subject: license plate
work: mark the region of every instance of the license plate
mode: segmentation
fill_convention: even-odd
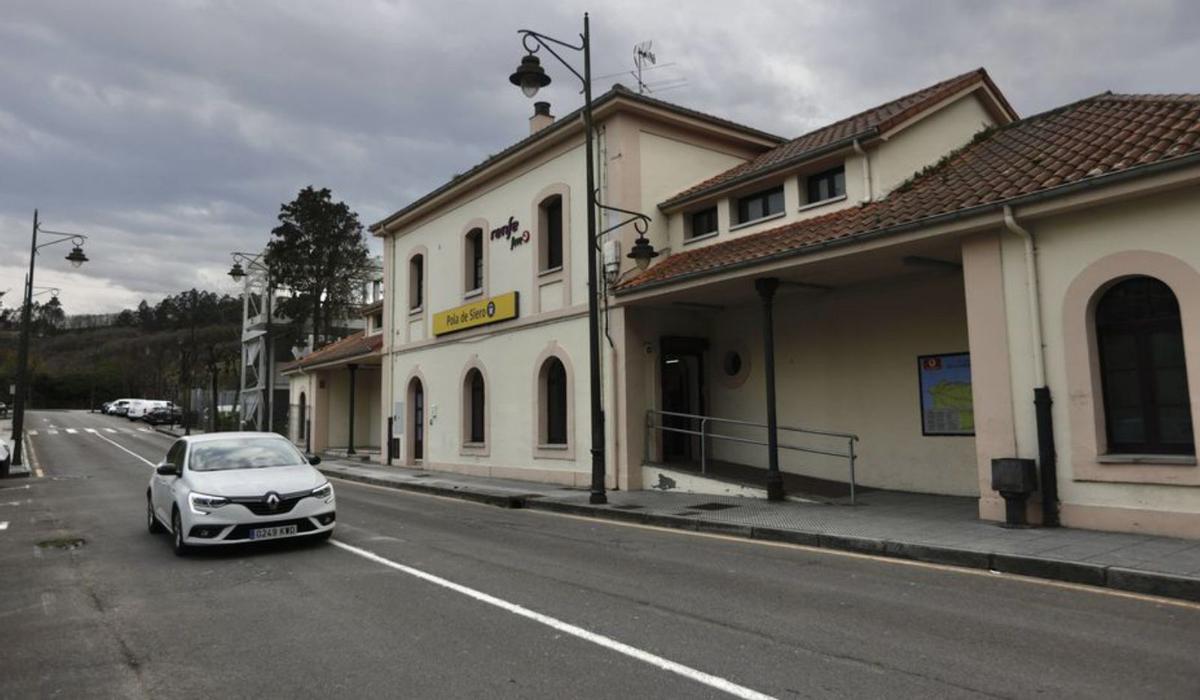
[[[250,539],[254,540],[265,539],[288,536],[297,534],[298,530],[296,525],[289,525],[287,526],[270,527],[255,529],[250,531]]]

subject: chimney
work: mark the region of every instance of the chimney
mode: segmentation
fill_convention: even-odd
[[[531,135],[554,123],[555,118],[550,112],[550,102],[539,101],[534,103],[535,110],[529,121]]]

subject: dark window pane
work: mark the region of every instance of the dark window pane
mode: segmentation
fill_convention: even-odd
[[[806,180],[807,203],[813,203],[845,195],[845,185],[844,166],[839,167],[811,175]]]
[[[485,442],[485,390],[482,375],[478,370],[472,370],[469,380],[470,389],[469,393],[470,399],[470,427],[469,436],[470,442],[481,443]]]
[[[694,237],[716,232],[718,230],[717,219],[717,209],[712,207],[692,214],[691,219],[691,224],[690,237]]]
[[[410,308],[415,309],[422,307],[423,303],[423,256],[417,255],[412,258],[410,262]]]
[[[783,187],[779,187],[744,197],[738,200],[737,204],[738,214],[738,223],[744,223],[782,212],[783,208]]]
[[[1174,453],[1194,453],[1194,440],[1178,302],[1169,287],[1160,281],[1149,277],[1133,277],[1116,284],[1104,293],[1096,307],[1096,328],[1103,384],[1105,416],[1110,449],[1116,452]]]
[[[542,269],[547,270],[561,267],[563,263],[563,230],[564,226],[561,197],[556,196],[543,204],[545,220],[545,263]]]
[[[467,292],[482,288],[483,284],[483,236],[481,230],[476,229],[467,234],[468,260],[468,267]]]
[[[564,366],[558,359],[552,358],[547,363],[545,379],[546,385],[546,440],[548,444],[557,445],[567,445],[567,398],[566,375]]]

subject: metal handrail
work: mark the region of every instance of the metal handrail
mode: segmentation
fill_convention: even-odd
[[[708,423],[718,423],[766,429],[767,425],[763,423],[686,413],[648,409],[646,416],[645,461],[650,462],[650,430],[655,429],[661,432],[670,432],[698,436],[700,441],[701,474],[707,474],[707,446],[710,438],[751,445],[768,446],[767,442],[731,435],[708,432]],[[854,443],[860,439],[856,434],[797,427],[793,426],[777,426],[777,430],[803,434],[844,439],[848,442],[845,453],[787,444],[778,444],[779,448],[795,451],[847,459],[849,472],[850,505],[854,505],[856,501],[855,468],[857,458]],[[700,421],[700,431],[662,425],[661,419],[656,426],[654,416],[680,418]]]

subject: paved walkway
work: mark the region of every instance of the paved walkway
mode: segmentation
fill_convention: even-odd
[[[1112,533],[1062,528],[1011,529],[977,519],[975,499],[880,491],[863,493],[858,506],[787,502],[771,503],[762,500],[646,491],[610,491],[607,505],[589,505],[587,491],[531,482],[466,476],[451,473],[365,465],[360,462],[326,461],[319,466],[327,475],[389,487],[479,501],[505,507],[523,507],[837,549],[1055,579],[1200,601],[1200,541],[1136,534]]]

